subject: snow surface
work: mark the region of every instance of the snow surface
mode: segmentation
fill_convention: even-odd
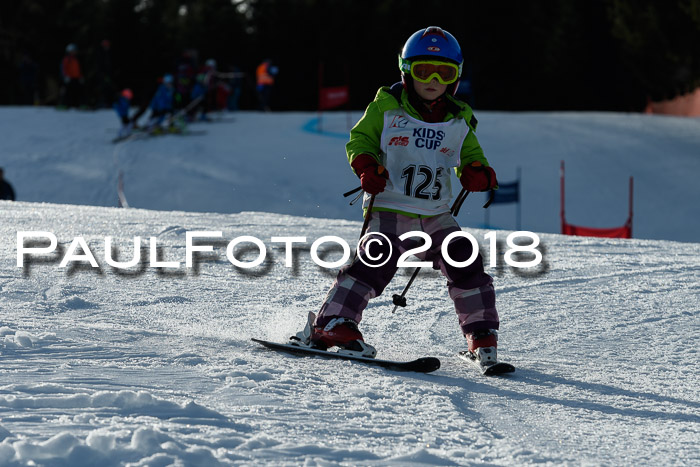
[[[358,185],[343,159],[345,114],[324,116],[325,135],[312,133],[314,114],[235,113],[209,125],[191,125],[205,134],[162,137],[111,145],[116,120],[109,112],[87,113],[0,108],[3,135],[0,162],[22,201],[0,203],[0,465],[527,465],[697,465],[700,461],[700,411],[699,368],[700,256],[697,176],[700,138],[699,120],[613,114],[509,114],[484,112],[480,119],[479,136],[503,181],[523,165],[523,227],[540,233],[558,229],[558,160],[566,159],[569,221],[583,225],[610,226],[625,222],[628,175],[635,175],[637,189],[635,235],[656,239],[598,239],[541,233],[545,262],[532,270],[517,270],[502,264],[487,269],[494,277],[502,323],[498,354],[518,367],[515,374],[501,378],[484,378],[455,356],[464,345],[442,277],[423,270],[408,295],[409,306],[391,315],[391,296],[405,286],[410,271],[399,274],[384,295],[371,302],[361,326],[367,340],[378,347],[380,358],[440,357],[443,368],[430,375],[394,372],[362,365],[276,354],[249,341],[251,337],[282,341],[302,327],[307,312],[317,310],[335,274],[310,260],[310,243],[325,235],[337,235],[353,245],[360,231],[359,211],[337,194]],[[268,249],[265,263],[251,270],[235,268],[226,257],[227,243],[243,234],[260,238]],[[33,258],[17,268],[17,232],[49,231],[59,239],[58,252]],[[186,233],[194,231],[221,231],[222,237],[201,239],[214,252],[198,254],[193,268],[186,268]],[[104,252],[106,236],[112,236],[119,261],[127,261],[134,253],[133,237],[141,237],[141,263],[125,270],[108,266]],[[76,237],[84,238],[100,267],[77,261],[59,266]],[[271,242],[272,236],[306,236],[308,241],[297,250],[293,267],[286,267],[283,245]],[[468,198],[459,220],[465,226],[483,223],[480,198]],[[134,209],[114,209],[118,170],[124,173],[126,196]],[[180,262],[179,268],[156,268],[149,263],[149,238],[155,238],[159,261]],[[490,219],[506,229],[512,228],[513,210],[497,206]],[[469,228],[487,254],[486,229]],[[256,253],[237,250],[239,258],[254,259]],[[502,243],[510,231],[496,232]]]
[[[4,129],[0,147],[0,166],[14,186],[20,201],[117,206],[117,173],[123,172],[126,198],[131,206],[148,209],[227,213],[247,211],[271,212],[309,217],[357,220],[359,211],[340,195],[359,184],[346,163],[344,147],[348,137],[348,120],[352,124],[362,114],[325,113],[321,123],[324,134],[316,133],[318,116],[313,113],[291,113],[269,114],[246,112],[217,116],[216,123],[191,125],[192,131],[207,135],[171,136],[112,145],[109,141],[116,136],[118,123],[114,112],[58,112],[49,108],[0,108],[0,128]],[[514,181],[517,167],[522,169],[522,229],[538,232],[560,233],[560,161],[565,160],[567,175],[567,220],[573,224],[594,227],[618,227],[628,218],[628,177],[635,176],[634,238],[700,242],[700,119],[613,113],[523,113],[477,112],[479,120],[477,135],[501,182]],[[484,227],[484,195],[473,193],[458,218],[462,226]],[[490,225],[515,230],[515,205],[494,205],[490,210]]]

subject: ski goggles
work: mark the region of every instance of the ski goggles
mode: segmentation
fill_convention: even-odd
[[[413,79],[422,83],[429,83],[435,78],[439,83],[445,85],[454,83],[458,80],[461,70],[459,65],[450,62],[431,60],[418,60],[411,62],[404,60],[400,60],[400,68],[404,71],[410,72]]]

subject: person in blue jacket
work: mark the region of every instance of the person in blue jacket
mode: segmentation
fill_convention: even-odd
[[[151,114],[148,126],[148,130],[151,132],[158,132],[162,131],[161,125],[167,116],[173,114],[174,82],[173,75],[169,74],[165,74],[162,79],[161,83],[157,89],[155,94],[150,103]]]
[[[116,102],[114,102],[113,107],[119,117],[123,127],[120,129],[118,137],[123,138],[128,137],[133,128],[133,122],[129,116],[130,104],[133,97],[132,89],[126,88],[120,94]]]

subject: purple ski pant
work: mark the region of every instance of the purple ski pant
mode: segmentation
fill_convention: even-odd
[[[418,219],[396,213],[374,211],[371,216],[367,231],[383,233],[389,240],[393,247],[390,260],[384,265],[379,267],[367,266],[358,257],[349,265],[341,269],[318,314],[315,325],[323,326],[335,317],[344,317],[352,319],[359,323],[369,300],[381,294],[397,272],[398,257],[408,250],[423,245],[423,240],[417,237],[411,237],[402,241],[398,238],[406,232],[422,231],[430,235],[432,242],[430,249],[416,255],[421,261],[433,262],[433,269],[439,269],[446,278],[449,294],[453,301],[463,333],[486,329],[499,329],[499,319],[495,304],[495,294],[491,277],[484,272],[481,254],[470,266],[460,268],[449,265],[443,258],[440,250],[444,239],[450,234],[461,229],[450,213]],[[371,264],[370,258],[387,257],[389,252],[386,240],[380,245],[369,240],[375,236],[368,235],[360,246],[358,255]],[[466,261],[472,254],[472,246],[468,239],[458,236],[448,246],[449,257],[458,262]]]

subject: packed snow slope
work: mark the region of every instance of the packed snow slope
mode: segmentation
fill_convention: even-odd
[[[282,341],[302,327],[308,311],[317,309],[335,273],[312,262],[309,245],[324,235],[337,235],[352,244],[359,233],[360,222],[249,212],[233,214],[191,213],[48,204],[0,202],[0,465],[94,466],[99,465],[524,465],[528,464],[689,465],[700,463],[699,328],[700,244],[645,240],[614,240],[542,234],[545,263],[528,271],[505,267],[500,251],[497,267],[486,268],[494,276],[502,322],[499,355],[517,366],[516,374],[501,378],[484,377],[455,356],[465,346],[442,277],[423,270],[408,295],[409,306],[392,315],[391,295],[400,291],[409,276],[399,273],[385,294],[371,303],[361,324],[366,339],[379,349],[379,358],[408,359],[432,355],[441,359],[443,368],[429,375],[393,372],[356,363],[290,356],[269,351],[249,341],[253,337]],[[266,262],[250,270],[233,267],[226,255],[227,243],[243,235],[256,237],[266,245]],[[17,267],[17,231],[51,231],[60,245],[54,253],[24,256],[24,268]],[[198,239],[195,243],[213,245],[213,252],[198,253],[191,269],[186,267],[187,232],[220,231],[222,236]],[[286,267],[284,245],[271,242],[272,236],[304,236],[291,267]],[[104,249],[107,235],[113,238],[109,256],[123,262],[140,257],[140,264],[121,270],[108,265]],[[87,253],[70,247],[82,236],[99,267],[80,261],[60,262]],[[251,262],[259,255],[242,244],[233,250],[237,258]],[[158,261],[173,263],[171,268],[151,266],[151,236]],[[51,246],[43,237],[22,244],[36,248]],[[133,237],[140,236],[142,251],[135,257]],[[338,259],[341,252],[328,251],[327,261]],[[487,231],[469,230],[480,240]]]
[[[700,256],[697,176],[699,139],[698,120],[611,114],[482,114],[479,136],[503,181],[514,177],[516,164],[523,167],[523,227],[540,233],[544,263],[531,269],[516,269],[503,264],[509,230],[497,230],[496,265],[490,266],[489,229],[467,228],[480,241],[488,272],[494,276],[501,321],[499,356],[518,367],[514,375],[486,379],[455,356],[465,345],[442,277],[424,269],[408,294],[409,306],[392,315],[391,295],[402,290],[410,271],[399,273],[385,293],[370,304],[360,325],[367,340],[378,348],[380,358],[439,357],[443,368],[429,375],[394,372],[359,364],[276,354],[249,341],[252,337],[282,341],[303,327],[307,312],[317,310],[336,272],[319,266],[311,258],[311,244],[329,234],[354,244],[361,226],[358,206],[349,207],[339,194],[357,185],[343,157],[345,114],[324,116],[324,134],[313,133],[315,114],[225,114],[217,123],[191,125],[192,134],[110,143],[116,127],[111,113],[56,112],[48,109],[2,109],[1,163],[21,202],[0,202],[0,466],[243,465],[694,465],[700,463],[700,390],[699,371]],[[627,178],[633,174],[637,185],[635,235],[657,238],[625,240],[568,237],[546,232],[558,230],[558,160],[566,160],[569,221],[603,228],[623,223],[627,212]],[[266,246],[265,262],[251,270],[232,266],[227,254],[229,242],[242,236],[254,236]],[[467,227],[483,223],[482,195],[468,198],[458,220]],[[187,232],[211,232],[194,243],[212,246],[212,252],[197,252],[187,268]],[[490,220],[504,229],[513,229],[513,207],[496,206]],[[273,236],[304,236],[287,268],[284,244],[271,241]],[[116,207],[117,174],[122,171],[130,210]],[[52,253],[18,256],[19,247],[49,248],[51,233],[59,243]],[[252,262],[258,255],[248,242],[231,249],[236,258]],[[132,267],[112,267],[105,256],[123,262],[137,258]],[[18,232],[45,231],[19,244]],[[339,258],[341,253],[323,246],[327,261]]]
[[[117,173],[123,173],[125,195],[130,206],[148,209],[228,213],[256,211],[325,218],[358,220],[358,212],[340,195],[358,184],[346,161],[344,148],[348,135],[348,121],[351,125],[362,114],[326,113],[323,117],[319,134],[316,113],[270,113],[244,112],[214,116],[216,123],[190,125],[191,135],[134,140],[114,146],[110,141],[116,134],[118,122],[114,112],[58,112],[50,108],[0,108],[0,162],[22,201],[117,206]],[[567,220],[574,224],[593,227],[621,227],[628,215],[628,177],[635,177],[634,238],[700,242],[700,119],[616,113],[510,113],[477,111],[479,139],[501,182],[514,181],[518,166],[522,171],[522,229],[540,232],[560,233],[559,166],[564,159],[567,170]],[[490,210],[490,225],[515,230],[515,205],[494,205]],[[458,219],[462,225],[476,227],[484,225],[485,214],[477,201],[467,204]],[[483,204],[484,194],[471,195]]]

